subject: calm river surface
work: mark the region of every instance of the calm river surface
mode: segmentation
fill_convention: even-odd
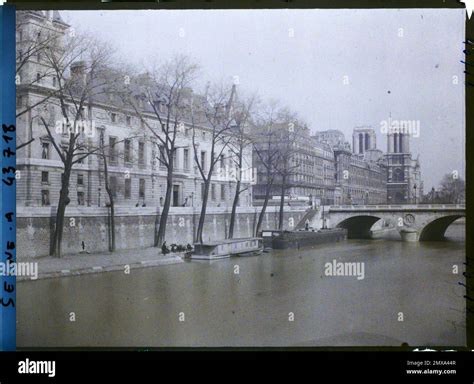
[[[465,225],[449,226],[445,242],[404,243],[394,238],[379,240],[353,240],[292,251],[274,251],[258,257],[234,258],[214,262],[194,261],[181,264],[130,270],[130,274],[115,272],[23,282],[18,282],[17,305],[17,347],[183,346],[398,346],[405,342],[411,345],[444,345],[459,346],[465,344],[465,309],[464,288],[458,284],[463,278],[465,254]],[[334,261],[341,262],[365,262],[365,278],[324,276],[325,263]],[[459,274],[453,274],[453,265],[459,265]],[[71,311],[75,316],[75,322],[70,321]]]

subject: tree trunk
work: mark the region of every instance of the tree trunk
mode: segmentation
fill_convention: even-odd
[[[56,216],[56,224],[54,233],[53,244],[51,255],[56,257],[61,258],[61,248],[62,238],[64,226],[64,219],[66,207],[69,202],[69,183],[72,165],[72,161],[67,161],[66,163],[64,172],[62,176],[60,195]]]
[[[115,219],[114,202],[113,198],[112,193],[109,188],[105,188],[108,194],[110,203],[110,236],[109,251],[113,253],[116,249],[115,236]]]
[[[255,232],[255,236],[258,236],[263,220],[263,218],[266,212],[266,207],[267,209],[270,193],[271,187],[273,183],[273,179],[268,185],[267,183],[265,197],[262,208],[259,215]]]
[[[114,206],[114,202],[112,198],[110,207],[111,221],[111,247],[110,251],[113,252],[114,252],[116,248],[115,239],[115,219]]]
[[[199,220],[198,227],[196,235],[196,242],[202,244],[203,242],[203,230],[205,222],[205,218],[207,207],[207,203],[209,191],[210,183],[210,177],[207,178],[209,179],[205,182],[204,189],[204,194],[202,197],[202,201],[201,214]]]
[[[172,156],[171,156],[168,164],[167,177],[166,191],[163,209],[161,214],[158,232],[155,241],[155,246],[161,248],[165,240],[166,231],[166,227],[171,203],[171,199],[173,183],[173,167]]]
[[[110,188],[108,181],[108,166],[106,156],[103,156],[104,166],[105,188],[109,198],[110,208],[110,213],[109,220],[110,218],[109,239],[109,251],[113,253],[116,249],[115,234],[115,216],[114,201],[113,192]]]
[[[241,182],[239,178],[236,185],[236,189],[233,202],[231,214],[229,228],[229,233],[228,238],[232,240],[234,233],[234,226],[236,215],[236,211],[238,203],[240,192],[240,188]]]
[[[284,174],[282,177],[281,194],[280,205],[279,218],[279,222],[278,229],[281,230],[283,229],[284,213],[284,199],[286,187],[285,185],[286,181],[286,177]]]

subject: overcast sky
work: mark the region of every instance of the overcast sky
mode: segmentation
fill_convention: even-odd
[[[203,76],[208,80],[230,79],[238,75],[240,89],[250,92],[256,91],[263,99],[276,98],[298,113],[308,124],[312,131],[331,129],[341,130],[352,144],[352,131],[355,126],[370,125],[377,131],[377,147],[386,151],[386,137],[380,131],[381,122],[388,119],[389,113],[396,120],[416,120],[420,122],[420,138],[411,138],[411,147],[414,157],[420,156],[425,192],[437,185],[444,174],[457,170],[464,177],[465,108],[464,99],[463,51],[465,9],[377,10],[312,10],[140,11],[63,11],[62,15],[74,28],[92,32],[117,47],[121,59],[140,65],[152,56],[168,57],[177,53],[185,53],[201,63]]]

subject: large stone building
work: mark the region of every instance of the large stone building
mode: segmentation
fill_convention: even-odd
[[[300,200],[306,196],[311,203],[328,205],[335,204],[335,199],[338,194],[336,190],[335,177],[335,164],[333,150],[328,144],[318,142],[310,136],[307,129],[301,136],[297,143],[297,152],[294,157],[293,161],[297,165],[289,181],[289,196]]]
[[[396,204],[419,203],[423,192],[423,183],[421,179],[421,167],[418,159],[413,159],[410,150],[410,136],[408,132],[401,132],[389,131],[387,137],[387,154],[377,148],[375,131],[370,127],[364,126],[354,128],[352,139],[352,151],[349,144],[338,138],[338,144],[333,147],[336,160],[336,184],[342,188],[342,203],[347,204]],[[328,136],[322,131],[321,136]],[[327,131],[331,133],[335,131]]]
[[[343,133],[337,130],[330,130],[318,132],[314,137],[330,145],[334,154],[335,164],[335,180],[336,190],[340,191],[340,195],[334,201],[335,204],[382,204],[386,203],[387,194],[386,181],[387,179],[386,168],[383,162],[383,152],[377,149],[375,131],[371,127],[363,126],[354,128],[352,139],[352,146],[346,141]]]
[[[336,161],[336,184],[341,188],[342,192],[341,204],[385,204],[387,197],[387,174],[385,165],[381,153],[379,158],[375,157],[377,153],[376,150],[369,150],[363,153],[352,153],[350,145],[346,143],[333,148]]]
[[[311,136],[308,127],[298,127],[292,141],[294,141],[288,163],[289,170],[285,184],[285,200],[290,204],[334,204],[338,194],[335,183],[335,166],[334,155],[331,146],[326,143],[320,142]],[[254,151],[254,163],[257,173],[257,182],[253,187],[254,201],[258,206],[265,196],[266,184],[266,169]],[[275,180],[271,187],[270,196],[274,204],[278,204],[282,191],[282,182],[283,176],[275,171]],[[265,145],[259,147],[260,156],[265,156]]]
[[[353,128],[352,147],[344,138],[342,132],[335,130],[319,131],[314,137],[320,141],[329,144],[334,152],[336,175],[336,191],[339,187],[343,196],[339,199],[335,199],[335,203],[350,204],[415,204],[420,202],[423,191],[423,186],[420,163],[418,158],[414,159],[410,150],[410,131],[401,129],[388,131],[387,136],[387,154],[377,149],[375,129],[367,126]]]
[[[349,204],[387,204],[387,168],[384,161],[383,152],[376,147],[376,133],[371,127],[359,127],[354,129],[353,142],[355,146],[351,150],[351,145],[346,141],[343,133],[337,130],[320,131],[311,137],[308,129],[301,130],[296,143],[297,149],[292,157],[293,164],[297,164],[287,182],[286,199],[297,201],[312,201],[318,204],[330,205]],[[265,189],[265,170],[260,163],[258,157],[254,155],[254,163],[257,169],[258,178],[257,183],[254,187],[254,196],[257,202],[263,198]],[[281,180],[278,176],[270,192],[275,201],[281,196]]]
[[[17,181],[17,204],[27,206],[42,206],[57,205],[64,165],[38,116],[44,115],[53,128],[62,118],[61,110],[55,97],[46,98],[51,91],[58,89],[58,81],[39,51],[31,55],[31,42],[43,35],[56,35],[55,44],[60,45],[69,28],[58,12],[27,11],[18,13],[17,34],[17,62],[22,64],[18,69],[17,104],[17,132],[18,144],[32,142],[17,152],[17,168],[20,172],[20,177]],[[104,97],[86,101],[81,112],[83,118],[90,126],[89,134],[81,135],[84,145],[97,148],[102,145],[107,147],[109,181],[114,193],[114,201],[117,206],[143,207],[163,205],[166,185],[166,170],[159,160],[160,148],[138,116],[133,111],[123,107],[112,98]],[[203,182],[196,164],[189,119],[183,118],[177,136],[177,149],[174,156],[175,165],[173,179],[172,206],[199,206],[202,200]],[[74,166],[69,187],[70,206],[106,206],[108,199],[105,189],[103,161],[101,157],[93,154]],[[232,204],[236,184],[232,151],[224,149],[210,187],[208,205],[226,207]],[[211,132],[209,126],[201,125],[196,130],[199,151],[196,155],[205,169],[209,168],[211,149]],[[251,206],[251,176],[242,179],[244,192],[240,195],[239,206]],[[159,123],[156,114],[144,107],[141,116],[151,126],[157,128]],[[252,151],[249,145],[244,151],[244,170],[252,170]],[[55,142],[62,146],[68,145],[69,133],[54,132]],[[70,65],[71,76],[81,72],[82,63],[78,61]],[[220,152],[221,146],[217,144],[216,153]],[[41,99],[45,101],[34,107]]]

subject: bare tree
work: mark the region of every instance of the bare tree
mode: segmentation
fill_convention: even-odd
[[[444,175],[441,181],[438,195],[439,195],[443,203],[458,203],[465,200],[465,181],[455,173],[450,173]]]
[[[95,154],[99,159],[99,167],[102,167],[104,174],[104,185],[109,200],[108,204],[106,204],[109,209],[108,215],[109,221],[109,251],[113,253],[116,249],[115,228],[115,195],[117,191],[111,185],[109,178],[109,161],[114,161],[120,157],[125,160],[127,156],[123,153],[121,154],[116,148],[119,143],[141,136],[130,136],[122,140],[113,143],[112,145],[106,146],[104,142],[104,138],[102,134],[99,138],[99,145],[96,149],[91,147],[91,154]],[[130,165],[133,162],[129,161]]]
[[[161,247],[165,239],[167,224],[171,202],[175,165],[175,158],[176,152],[179,147],[177,141],[180,132],[184,133],[186,129],[185,120],[189,118],[191,111],[192,89],[191,87],[197,76],[199,68],[188,56],[178,55],[154,67],[143,75],[135,76],[124,94],[124,102],[131,107],[143,126],[149,130],[154,138],[153,142],[158,148],[156,159],[166,170],[166,192],[158,230],[155,234],[154,246]],[[152,117],[158,121],[158,127],[155,127],[147,116]]]
[[[56,151],[63,164],[60,193],[51,248],[51,254],[61,258],[61,246],[66,206],[69,204],[69,185],[71,172],[75,164],[80,163],[93,152],[87,148],[85,134],[87,130],[93,132],[91,127],[86,124],[86,107],[91,105],[93,100],[111,92],[111,84],[117,81],[115,74],[108,65],[112,54],[111,47],[88,36],[74,36],[62,50],[52,46],[45,50],[45,59],[54,72],[57,82],[57,92],[46,106],[45,116],[39,117],[47,133],[47,137]],[[61,120],[55,119],[55,107],[59,108]],[[54,123],[55,130],[51,129]]]
[[[231,139],[231,128],[234,121],[231,113],[231,109],[235,92],[235,85],[231,86],[222,84],[213,86],[207,85],[205,93],[206,97],[193,105],[192,112],[192,141],[195,163],[203,181],[202,200],[201,212],[197,229],[195,241],[199,243],[203,243],[203,232],[207,208],[208,199],[212,176],[214,172],[216,164],[219,160]],[[210,148],[209,164],[207,166],[206,153],[200,159],[199,155],[199,143],[198,132],[204,133],[209,136]]]
[[[103,142],[100,143],[100,149],[97,154],[102,161],[102,165],[104,172],[104,179],[105,189],[109,199],[109,251],[114,252],[116,248],[115,235],[115,208],[114,197],[115,191],[113,191],[111,187],[109,182],[108,161],[108,157],[104,149]]]
[[[279,214],[278,229],[283,230],[284,212],[284,200],[288,186],[289,181],[294,172],[300,165],[295,155],[298,153],[298,138],[301,128],[294,113],[293,113],[287,109],[280,110],[279,117],[280,123],[278,124],[277,137],[277,145],[278,151],[277,160],[275,164],[276,175],[278,176],[277,185],[279,184],[280,190],[280,199]]]
[[[256,119],[253,129],[253,145],[254,161],[258,163],[257,172],[257,177],[263,179],[263,183],[264,197],[262,207],[259,214],[255,230],[256,237],[260,231],[262,224],[264,215],[265,215],[276,174],[276,162],[279,155],[278,138],[277,134],[278,130],[279,105],[276,101],[271,100],[262,108]]]
[[[250,163],[246,161],[245,155],[247,150],[252,147],[252,138],[249,131],[249,125],[253,109],[256,103],[256,96],[252,96],[247,99],[235,102],[231,113],[233,117],[235,125],[232,126],[232,135],[228,146],[232,156],[231,158],[235,166],[235,172],[236,184],[229,226],[228,238],[233,238],[236,215],[237,208],[240,196],[243,192],[249,189],[251,184],[249,179],[253,178],[253,170]],[[242,180],[244,175],[250,175],[251,178],[247,177],[248,185],[242,189]]]

